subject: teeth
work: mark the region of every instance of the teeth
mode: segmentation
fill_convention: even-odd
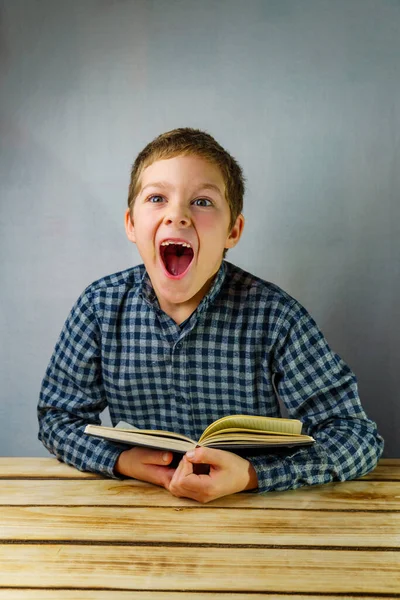
[[[180,245],[184,247],[191,248],[191,246],[189,243],[181,242],[179,242],[165,241],[161,243],[161,246],[176,245]]]

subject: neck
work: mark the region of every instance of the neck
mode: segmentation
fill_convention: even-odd
[[[191,316],[191,315],[197,308],[203,299],[207,294],[211,288],[216,275],[215,273],[193,297],[186,301],[179,303],[168,302],[163,298],[157,295],[159,303],[161,309],[179,325]]]
[[[174,320],[177,325],[181,325],[185,320],[189,318],[191,314],[195,311],[198,305],[194,306],[193,308],[186,306],[176,305],[172,305],[174,306],[168,307],[161,306],[161,308],[170,318]]]

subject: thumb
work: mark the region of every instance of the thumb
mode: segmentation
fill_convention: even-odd
[[[218,464],[221,459],[221,450],[217,450],[201,446],[197,446],[194,450],[188,451],[185,455],[190,462],[193,463]]]
[[[189,450],[185,455],[187,459],[193,466],[193,472],[196,475],[209,475],[210,471],[210,465],[215,466],[218,462],[218,452],[216,458],[214,455],[215,450],[199,446],[193,450]]]

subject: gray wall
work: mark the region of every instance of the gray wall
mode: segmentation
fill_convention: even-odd
[[[94,279],[140,262],[140,257],[124,237],[123,220],[130,166],[139,150],[158,133],[181,125],[207,129],[240,160],[249,182],[245,205],[246,229],[240,245],[228,254],[228,259],[266,279],[274,281],[300,300],[312,313],[333,347],[357,373],[363,404],[386,438],[385,456],[400,456],[399,435],[399,299],[400,177],[399,160],[400,4],[398,0],[68,0],[0,0],[1,21],[0,40],[1,94],[0,103],[0,309],[0,416],[1,422],[0,455],[47,455],[36,438],[36,403],[42,377],[63,322],[79,293]]]

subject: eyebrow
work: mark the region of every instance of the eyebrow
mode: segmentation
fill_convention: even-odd
[[[173,189],[173,185],[168,182],[160,181],[158,182],[153,182],[146,185],[140,190],[140,194],[141,193],[148,188],[158,188]],[[223,194],[218,186],[214,184],[210,183],[205,183],[198,186],[196,193],[202,190],[207,190],[216,191],[221,197]]]

